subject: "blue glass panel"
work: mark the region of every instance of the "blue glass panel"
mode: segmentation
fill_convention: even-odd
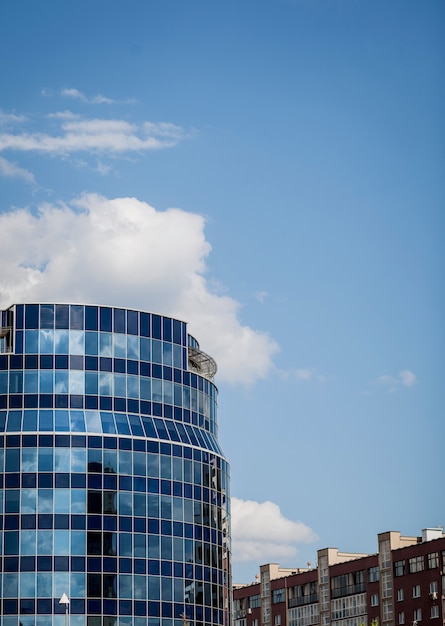
[[[116,430],[112,413],[101,412],[100,415],[101,420],[102,424],[102,432],[105,433],[115,434]]]
[[[117,431],[119,434],[130,435],[130,431],[128,423],[126,414],[120,413],[115,413],[114,415],[116,423]]]
[[[114,332],[117,333],[125,333],[126,331],[126,319],[125,310],[121,309],[114,309]]]
[[[135,336],[131,335],[127,335],[127,358],[132,359],[139,359],[139,338]]]
[[[9,432],[14,431],[16,432],[21,430],[22,412],[20,411],[10,411],[9,413],[7,425],[7,429],[5,429]]]
[[[8,392],[8,372],[6,371],[0,371],[0,394],[7,394]]]
[[[55,310],[55,325],[56,329],[69,329],[69,305],[56,305]]]
[[[32,393],[34,394],[38,392],[38,372],[35,370],[25,370],[24,393]],[[1,372],[0,375],[1,377]]]
[[[94,356],[98,355],[98,332],[85,332],[85,354]]]
[[[98,331],[98,311],[97,307],[91,306],[85,306],[85,329],[89,330]]]
[[[180,436],[180,438],[183,443],[190,444],[190,441],[183,424],[177,421],[176,426],[177,430]]]
[[[144,433],[141,422],[141,418],[140,417],[136,415],[130,414],[128,417],[133,436],[139,436],[143,437]]]
[[[25,328],[32,329],[37,329],[39,320],[39,305],[33,305],[29,304],[25,306]]]
[[[100,355],[104,357],[112,357],[112,339],[113,335],[109,333],[100,333],[99,341],[100,345]],[[114,336],[119,337],[119,335]],[[114,356],[119,356],[118,354]]]
[[[23,429],[25,431],[36,431],[37,429],[37,411],[35,410],[26,410],[25,412],[24,410]]]
[[[175,425],[174,423],[169,420],[165,420],[165,424],[168,430],[171,440],[180,442],[180,438],[176,430]]]
[[[128,376],[127,379],[127,397],[130,398],[139,399],[139,377],[135,376]]]
[[[46,371],[40,370],[40,393],[49,394],[53,393],[53,371],[51,370]]]
[[[151,380],[148,378],[141,378],[140,381],[140,398],[143,400],[147,400],[147,401],[151,400]]]
[[[113,356],[116,358],[126,358],[126,346],[127,340],[125,335],[119,334],[113,335]],[[101,340],[101,355],[102,353],[102,338]]]
[[[57,394],[67,394],[69,390],[69,378],[68,371],[56,370],[55,375],[55,383],[54,392]]]
[[[66,432],[70,430],[69,425],[69,416],[68,411],[62,410],[55,410],[55,428],[56,432]]]
[[[102,433],[102,425],[100,416],[99,412],[91,411],[85,411],[85,418],[87,427],[87,431],[89,432]]]
[[[145,431],[146,437],[151,438],[157,438],[157,434],[154,427],[153,423],[152,418],[144,416],[142,419],[143,426]]]
[[[9,381],[9,393],[22,393],[23,381],[23,371],[11,371]]]
[[[169,440],[169,438],[164,422],[160,419],[154,418],[154,422],[157,430],[158,431],[158,435],[160,439],[164,439]]]
[[[74,355],[85,355],[85,334],[83,331],[75,330],[71,330],[69,333],[69,354]]]
[[[187,424],[184,424],[184,426],[191,442],[193,446],[194,445],[195,445],[199,446],[200,444],[198,440],[193,431],[191,426]]]
[[[84,415],[82,411],[71,411],[70,414],[71,431],[76,432],[84,432],[86,431],[84,419]]]
[[[84,330],[84,306],[80,305],[71,305],[70,310],[70,328],[74,330]]]
[[[100,330],[102,331],[106,331],[111,332],[112,328],[112,310],[109,308],[100,307]]]
[[[38,346],[39,332],[36,330],[25,330],[25,352],[29,354],[34,354],[38,353]]]

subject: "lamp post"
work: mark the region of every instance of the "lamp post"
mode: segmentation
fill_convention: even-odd
[[[66,594],[64,592],[63,594],[59,601],[59,604],[64,605],[65,605],[65,626],[68,626],[68,620],[69,606],[70,602]]]

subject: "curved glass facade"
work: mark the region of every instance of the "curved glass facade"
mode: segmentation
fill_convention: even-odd
[[[59,304],[20,304],[0,313],[0,626],[65,626],[65,609],[58,601],[64,593],[69,597],[69,626],[141,626],[228,625],[230,618],[229,468],[217,440],[217,390],[212,380],[216,367],[212,359],[200,351],[197,341],[188,334],[185,322],[144,312],[107,307]]]

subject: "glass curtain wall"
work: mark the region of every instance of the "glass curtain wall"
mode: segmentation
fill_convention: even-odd
[[[185,322],[143,312],[107,307],[59,304],[18,304],[0,313],[0,626],[65,626],[65,606],[58,603],[64,593],[69,599],[69,626],[181,626],[185,623],[205,626],[229,624],[230,609],[229,468],[217,439],[217,390],[213,381],[212,359],[200,351],[198,342],[188,335]]]

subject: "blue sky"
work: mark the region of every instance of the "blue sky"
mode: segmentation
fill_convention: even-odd
[[[376,551],[376,533],[392,529],[415,535],[425,526],[445,525],[442,495],[444,416],[444,125],[445,5],[440,1],[361,2],[350,0],[202,1],[36,2],[5,1],[0,9],[0,188],[0,305],[23,299],[83,299],[183,315],[202,344],[220,363],[219,435],[231,465],[234,502],[234,578],[252,581],[260,563],[274,561],[290,567],[315,561],[316,549],[332,545],[346,551]]]

